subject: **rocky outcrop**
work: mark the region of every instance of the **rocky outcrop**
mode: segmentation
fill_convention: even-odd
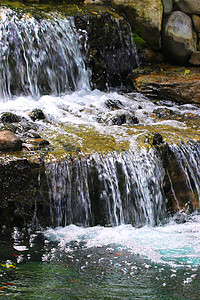
[[[177,68],[177,67],[161,66],[159,71],[153,71],[148,74],[140,76],[134,79],[134,83],[137,91],[147,95],[153,99],[157,98],[161,99],[170,100],[182,103],[195,103],[200,104],[200,69],[195,68],[186,69],[182,67]]]
[[[193,30],[191,18],[184,13],[180,11],[174,11],[170,16],[166,24],[164,32],[164,40],[163,44],[164,50],[169,60],[172,60],[179,63],[184,63],[188,61],[191,55],[197,48],[197,34]]]
[[[133,31],[137,33],[145,41],[146,45],[152,49],[156,50],[161,48],[161,33],[162,17],[163,9],[161,0],[142,0],[144,1],[136,0],[113,0],[112,2],[115,8],[125,13],[131,25],[132,25]]]

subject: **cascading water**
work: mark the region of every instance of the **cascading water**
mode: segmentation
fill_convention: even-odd
[[[1,83],[0,90],[0,97],[4,99],[11,98],[12,96],[27,95],[37,98],[44,94],[48,94],[59,95],[65,92],[69,92],[80,89],[89,89],[89,82],[74,30],[69,19],[57,13],[50,14],[44,13],[34,15],[24,12],[19,12],[6,8],[1,7],[0,16],[0,79]]]
[[[139,152],[141,153],[123,152],[119,154],[111,153],[106,155],[96,154],[91,155],[88,159],[79,157],[72,160],[67,160],[64,162],[50,164],[46,166],[46,172],[49,189],[50,210],[52,225],[57,226],[72,224],[93,225],[104,224],[117,225],[126,223],[130,223],[136,226],[148,224],[153,225],[158,224],[166,218],[165,198],[163,189],[164,171],[160,158],[152,151],[148,152],[144,149]]]
[[[189,189],[192,193],[195,198],[197,196],[198,199],[200,199],[200,171],[199,167],[200,153],[200,149],[199,144],[192,141],[190,141],[186,144],[180,144],[179,146],[173,145],[171,147],[172,150],[175,155],[178,162],[186,180],[187,185]]]

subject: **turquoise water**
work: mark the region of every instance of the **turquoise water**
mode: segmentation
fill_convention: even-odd
[[[199,274],[200,264],[200,255],[199,236],[200,228],[199,217],[195,216],[183,224],[178,224],[172,221],[167,225],[160,227],[149,227],[135,228],[129,225],[122,225],[114,228],[104,227],[83,228],[72,225],[62,228],[50,229],[43,231],[35,231],[15,228],[10,231],[6,229],[2,229],[0,253],[1,260],[0,271],[0,295],[2,299],[200,299],[200,278]]]

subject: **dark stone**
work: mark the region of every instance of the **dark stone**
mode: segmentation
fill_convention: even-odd
[[[134,125],[139,124],[139,122],[138,118],[133,115],[129,114],[122,114],[120,115],[114,116],[111,121],[112,123],[112,125],[117,125],[119,126],[125,124],[130,125]]]
[[[131,125],[135,125],[139,124],[139,121],[137,117],[128,115],[127,118],[126,122]]]
[[[40,109],[35,109],[31,112],[30,113],[29,115],[30,117],[33,121],[40,120],[44,120],[45,118],[45,116],[42,110]]]
[[[86,63],[91,71],[91,80],[93,88],[97,88],[101,90],[106,89],[108,85],[113,87],[120,86],[122,82],[126,82],[128,75],[137,64],[135,54],[135,50],[132,41],[131,29],[125,18],[119,15],[108,8],[104,9],[99,7],[97,15],[88,11],[87,14],[75,17],[75,24],[80,33],[80,36],[87,30],[87,51],[85,51],[85,42],[82,46],[82,52],[85,53]]]
[[[110,109],[111,110],[119,109],[123,107],[123,105],[120,100],[115,100],[109,99],[105,101],[105,103],[106,107]]]
[[[119,126],[126,123],[126,116],[124,113],[123,115],[119,115],[112,118],[112,125],[118,125]]]
[[[161,145],[159,144],[163,143],[163,138],[161,134],[159,133],[154,133],[153,138],[153,145]]]
[[[3,123],[16,123],[20,122],[20,118],[15,114],[8,112],[6,112],[2,114],[1,119]]]

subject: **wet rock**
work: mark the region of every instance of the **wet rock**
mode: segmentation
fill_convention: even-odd
[[[123,107],[123,105],[120,100],[115,100],[109,99],[105,101],[105,103],[106,107],[110,109],[111,110],[119,109]]]
[[[200,51],[197,51],[193,52],[189,60],[189,64],[190,63],[193,65],[200,65]]]
[[[154,116],[159,119],[166,120],[172,119],[174,120],[179,119],[180,121],[181,115],[181,114],[176,111],[172,110],[172,109],[160,107],[161,108],[158,108],[153,111],[153,115],[151,116],[155,117]]]
[[[22,142],[13,132],[9,131],[0,131],[0,151],[15,150],[21,150],[22,146]]]
[[[161,30],[162,20],[163,8],[161,0],[142,0],[144,1],[138,0],[112,0],[114,7],[118,8],[120,12],[124,12],[129,21],[132,26],[133,30],[137,32],[141,38],[145,40],[147,46],[152,49],[156,50],[161,48]]]
[[[0,131],[7,130],[12,132],[15,133],[17,132],[18,126],[15,125],[11,123],[4,123],[0,124]]]
[[[149,133],[147,137],[144,142],[145,142],[151,145],[152,146],[158,146],[164,143],[163,140],[163,138],[161,134],[156,132],[152,132],[154,133]]]
[[[132,115],[127,115],[126,118],[126,123],[130,125],[135,125],[139,124],[139,122],[138,118]]]
[[[162,66],[159,71],[150,72],[149,74],[140,76],[137,78],[133,79],[135,87],[137,91],[142,93],[153,99],[157,98],[165,100],[169,100],[178,102],[183,103],[200,103],[200,72],[199,68],[192,67],[188,69],[183,67]]]
[[[85,43],[82,44],[82,52],[85,53],[86,63],[90,70],[91,70],[90,79],[93,88],[97,88],[104,91],[109,86],[120,86],[121,82],[125,82],[128,75],[137,64],[136,54],[130,29],[130,26],[124,17],[118,14],[113,10],[107,7],[100,6],[94,11],[93,5],[90,12],[90,7],[88,4],[87,8],[87,12],[83,15],[75,17],[75,25],[81,36],[83,36],[84,32],[87,31],[87,51],[85,51]]]
[[[178,8],[182,11],[189,14],[200,14],[200,0],[174,0],[175,3]]]
[[[180,11],[174,11],[170,16],[165,26],[164,31],[163,47],[165,55],[167,56],[170,61],[181,63],[187,63],[192,53],[197,50],[197,35],[193,29],[192,22],[190,17],[184,13]]]
[[[117,115],[113,117],[112,116],[111,123],[113,125],[117,125],[119,126],[125,124],[130,125],[134,125],[139,124],[139,122],[138,118],[131,114],[120,114],[122,115]]]
[[[164,191],[168,200],[167,204],[167,208],[170,213],[179,212],[177,218],[177,222],[184,222],[184,217],[182,220],[182,216],[179,216],[180,210],[189,212],[195,210],[199,205],[199,200],[196,191],[191,190],[188,184],[188,180],[186,175],[188,171],[186,166],[179,162],[179,161],[173,152],[168,148],[168,152],[165,158],[165,162],[164,166],[166,171],[164,182]],[[193,187],[193,182],[191,182],[191,183]]]
[[[44,120],[45,118],[45,116],[42,110],[40,109],[34,109],[33,111],[29,113],[30,118],[34,121],[39,120]]]
[[[19,118],[16,114],[8,112],[6,112],[2,114],[1,117],[1,121],[4,123],[16,123],[20,122],[20,116]]]
[[[119,126],[126,123],[126,115],[124,114],[122,115],[114,116],[111,121],[112,123],[112,125],[118,125]]]
[[[6,226],[15,226],[19,225],[19,219],[23,221],[23,225],[28,224],[26,223],[32,224],[35,206],[36,197],[39,190],[38,177],[40,173],[42,179],[42,168],[38,165],[40,164],[32,163],[26,159],[22,160],[18,159],[18,160],[9,162],[4,164],[0,164],[0,185],[1,189],[0,196],[0,209],[1,213],[0,224],[6,224]],[[37,217],[38,217],[42,201],[41,199],[37,204]],[[45,210],[41,209],[43,212]]]
[[[173,216],[173,219],[176,223],[181,224],[188,222],[191,218],[191,216],[187,214],[187,213],[182,210],[178,212]]]
[[[154,133],[153,136],[153,140],[152,144],[155,145],[161,145],[159,144],[163,143],[163,138],[161,134],[159,133]]]

